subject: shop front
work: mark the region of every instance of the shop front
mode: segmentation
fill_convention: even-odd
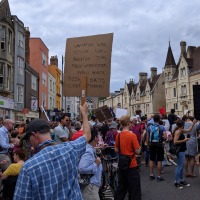
[[[0,96],[0,117],[3,117],[4,119],[7,118],[13,118],[14,101],[13,99],[4,97],[2,96]]]
[[[29,112],[25,114],[25,116],[26,120],[32,121],[30,120],[34,119],[39,118],[39,112],[37,112],[29,111]]]

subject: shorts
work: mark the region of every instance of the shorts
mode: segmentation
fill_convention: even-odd
[[[163,161],[164,159],[164,146],[163,148],[162,144],[152,144],[150,147],[150,160],[153,161],[157,160],[158,161]]]

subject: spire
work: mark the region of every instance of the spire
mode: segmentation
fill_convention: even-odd
[[[173,55],[170,43],[170,39],[169,41],[169,45],[167,55],[165,64],[164,68],[168,67],[169,66],[176,66],[175,60]]]

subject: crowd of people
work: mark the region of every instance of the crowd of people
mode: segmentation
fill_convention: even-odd
[[[176,164],[174,180],[174,186],[179,189],[191,186],[184,178],[195,178],[194,170],[197,153],[197,137],[199,136],[200,124],[191,116],[185,116],[181,117],[176,115],[173,108],[169,115],[164,114],[162,115],[156,114],[149,119],[145,116],[132,116],[124,115],[120,119],[114,118],[101,123],[93,116],[88,120],[88,111],[87,102],[80,108],[82,116],[82,121],[76,121],[72,124],[68,115],[64,114],[60,116],[59,122],[48,122],[42,119],[35,119],[28,123],[23,123],[17,124],[11,119],[0,119],[0,188],[2,198],[7,199],[69,199],[100,200],[99,192],[102,182],[102,172],[105,166],[102,165],[102,160],[97,155],[96,150],[104,148],[106,146],[113,147],[116,153],[108,152],[108,158],[117,158],[118,164],[118,182],[116,190],[114,193],[114,199],[119,200],[123,200],[128,193],[130,200],[141,200],[140,168],[142,163],[149,168],[149,180],[160,182],[164,181],[162,174],[166,165]],[[176,156],[170,154],[170,150],[172,143],[180,148]],[[157,170],[155,174],[155,166]]]

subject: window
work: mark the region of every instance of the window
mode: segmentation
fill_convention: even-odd
[[[178,104],[176,103],[174,103],[174,109],[177,110],[178,108]]]
[[[43,107],[46,107],[46,94],[44,93],[42,93],[42,103]]]
[[[46,86],[46,74],[44,73],[42,73],[42,85]]]
[[[23,87],[21,86],[17,86],[17,103],[23,103]]]
[[[168,72],[168,80],[170,80],[170,74],[172,73]]]
[[[31,78],[31,89],[35,90],[36,92],[36,77],[32,75]]]
[[[50,91],[52,91],[52,80],[50,78]]]
[[[5,41],[6,29],[3,25],[0,33],[2,34],[0,34],[1,40],[1,50],[5,50]]]
[[[8,65],[6,69],[6,74],[5,85],[5,89],[10,90],[11,88],[11,66]]]
[[[176,89],[175,87],[173,91],[174,97],[176,97]]]
[[[184,78],[186,75],[186,70],[184,66],[183,71],[182,73]]]
[[[18,74],[23,76],[24,74],[24,60],[20,57],[18,57]]]
[[[55,93],[55,83],[53,81],[53,93]]]
[[[137,93],[136,100],[139,100],[139,93]]]
[[[20,32],[18,32],[18,46],[22,48],[24,48],[24,35]]]
[[[149,91],[150,90],[146,91],[146,99],[149,99]]]
[[[46,64],[47,59],[45,54],[43,52],[42,55],[42,63],[45,67],[47,63]]]
[[[9,29],[8,34],[8,53],[10,53],[11,55],[12,45],[12,33]]]
[[[50,97],[50,109],[52,109],[52,97]]]
[[[3,88],[4,72],[4,63],[0,63],[0,88]]]
[[[186,85],[182,85],[181,88],[181,94],[183,95],[187,95],[187,90]]]
[[[125,97],[125,105],[127,102],[127,97]]]
[[[52,105],[54,109],[55,106],[55,99],[53,97],[53,104]]]

